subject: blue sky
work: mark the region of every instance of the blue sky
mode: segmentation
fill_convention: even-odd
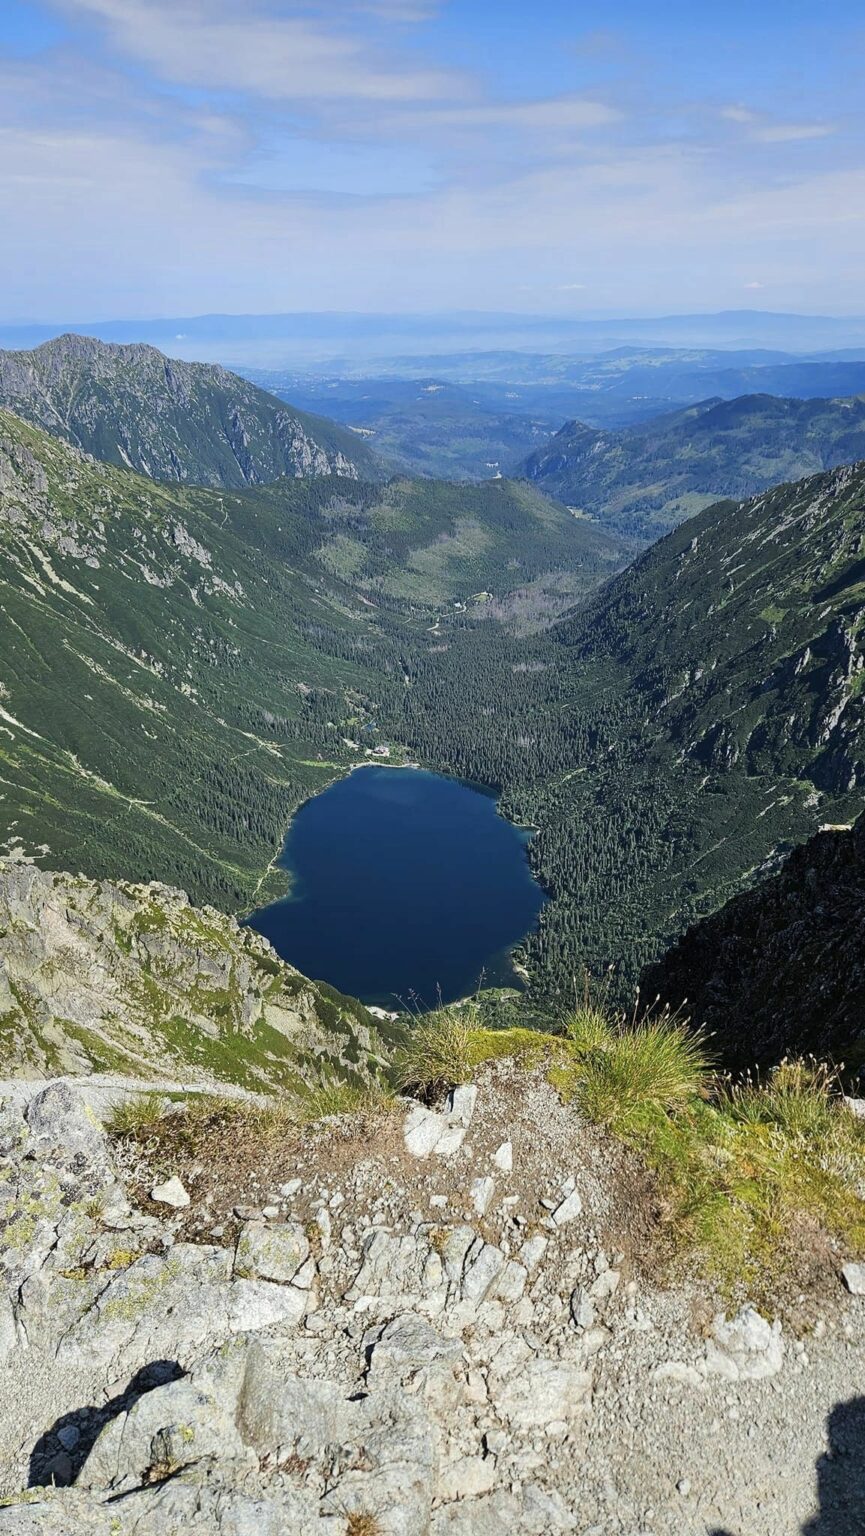
[[[729,0],[721,7],[674,0],[541,0],[124,0],[2,0],[0,7],[0,314],[5,319],[79,320],[214,311],[487,309],[572,315],[625,314],[749,307],[844,314],[865,312],[865,17],[860,0]]]

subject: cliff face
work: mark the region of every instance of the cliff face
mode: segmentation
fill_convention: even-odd
[[[727,903],[718,913],[692,927],[659,963],[644,970],[641,984],[643,997],[656,996],[674,1008],[684,1004],[694,1023],[706,1026],[714,1035],[713,1044],[724,1063],[731,1068],[770,1067],[786,1054],[827,1056],[855,1071],[865,1065],[865,814],[851,830],[826,830],[796,850],[777,875]]]
[[[280,960],[266,940],[212,909],[191,907],[185,894],[162,885],[115,884],[42,871],[26,861],[0,860],[0,1043],[4,1076],[36,1077],[98,1071],[214,1084],[224,1082],[248,1089],[300,1088],[327,1073],[363,1075],[382,1046],[373,1020],[359,1004],[314,984]]]
[[[146,345],[119,346],[72,334],[56,338],[30,352],[0,352],[0,405],[96,457],[162,480],[232,488],[270,482],[282,477],[338,476],[353,479],[378,475],[377,459],[353,432],[327,420],[295,409],[222,367],[177,361]]]

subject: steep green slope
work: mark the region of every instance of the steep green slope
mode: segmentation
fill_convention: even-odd
[[[604,527],[650,541],[722,496],[745,497],[777,484],[865,457],[865,396],[842,400],[796,400],[754,394],[729,401],[711,400],[620,432],[598,431],[579,422],[569,422],[552,440],[525,461],[522,473],[546,491],[598,518]]]
[[[368,702],[396,662],[366,606],[332,580],[327,590],[301,562],[334,489],[334,481],[285,482],[279,495],[259,498],[161,485],[86,459],[59,441],[0,412],[0,813],[4,837],[17,837],[55,867],[169,881],[226,907],[251,900],[295,804],[327,781],[350,755],[340,739],[370,710]]]
[[[628,553],[626,542],[571,516],[567,509],[525,484],[501,479],[469,485],[437,481],[399,479],[392,481],[359,513],[355,498],[333,507],[327,537],[319,553],[327,569],[371,595],[408,603],[435,606],[476,597],[500,597],[548,573],[568,573],[571,593],[587,591],[624,564]]]
[[[530,858],[552,897],[525,949],[539,992],[554,993],[585,963],[596,973],[619,963],[627,981],[675,935],[755,878],[764,866],[827,821],[849,821],[865,803],[865,465],[823,475],[742,503],[717,503],[658,544],[568,620],[530,642],[480,628],[417,657],[411,686],[400,701],[399,732],[413,749],[469,778],[503,787],[504,806],[518,821],[538,827]]]
[[[495,595],[560,564],[575,591],[596,585],[620,549],[527,487],[499,484],[477,487],[401,482],[387,488],[323,477],[234,493],[161,484],[92,460],[7,413],[0,412],[0,842],[15,837],[48,864],[100,875],[163,879],[223,907],[237,908],[277,890],[276,876],[263,880],[293,808],[357,758],[358,731],[371,747],[387,695],[404,690],[405,659],[433,621],[486,585]]]
[[[375,478],[380,472],[376,458],[358,435],[323,418],[300,412],[219,366],[178,361],[144,345],[121,346],[65,334],[29,352],[0,352],[0,405],[104,461],[134,469],[160,480],[235,488],[290,477],[329,475]]]

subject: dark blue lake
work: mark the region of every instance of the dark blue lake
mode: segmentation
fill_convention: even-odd
[[[528,835],[498,815],[494,798],[453,780],[419,770],[370,766],[357,770],[302,806],[291,824],[279,863],[292,877],[291,895],[258,911],[249,921],[273,943],[279,954],[309,976],[380,1007],[431,1006],[469,994],[482,978],[486,985],[512,984],[516,979],[508,950],[534,927],[544,899],[525,858]]]

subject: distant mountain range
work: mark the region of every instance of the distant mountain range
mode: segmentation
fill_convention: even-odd
[[[406,314],[318,312],[252,315],[223,314],[47,324],[38,321],[0,323],[0,345],[32,348],[63,330],[117,342],[155,344],[176,354],[253,366],[288,367],[301,361],[383,359],[399,356],[507,349],[589,356],[619,347],[676,348],[772,349],[800,353],[865,345],[865,317],[791,315],[753,309],[714,313],[652,317],[574,317],[566,315],[453,311]]]
[[[537,411],[515,409],[507,391],[454,384],[435,376],[415,379],[360,379],[299,378],[276,372],[263,372],[253,376],[261,386],[288,400],[298,400],[305,409],[318,409],[363,433],[370,446],[403,471],[440,478],[488,479],[497,474],[507,474],[539,445],[546,442],[561,425],[561,412],[552,405]]]
[[[595,518],[606,528],[649,542],[720,497],[744,497],[782,482],[796,480],[810,473],[865,458],[865,396],[838,400],[795,400],[755,394],[728,401],[711,400],[618,432],[597,430],[577,421],[567,423],[546,445],[528,457],[521,469],[525,476],[542,489]]]
[[[298,411],[220,366],[174,361],[148,345],[119,346],[71,334],[55,338],[30,352],[0,352],[0,405],[106,462],[140,471],[156,479],[226,487],[265,483],[283,476],[336,475],[352,478],[381,476],[381,466],[360,437],[330,421]]]

